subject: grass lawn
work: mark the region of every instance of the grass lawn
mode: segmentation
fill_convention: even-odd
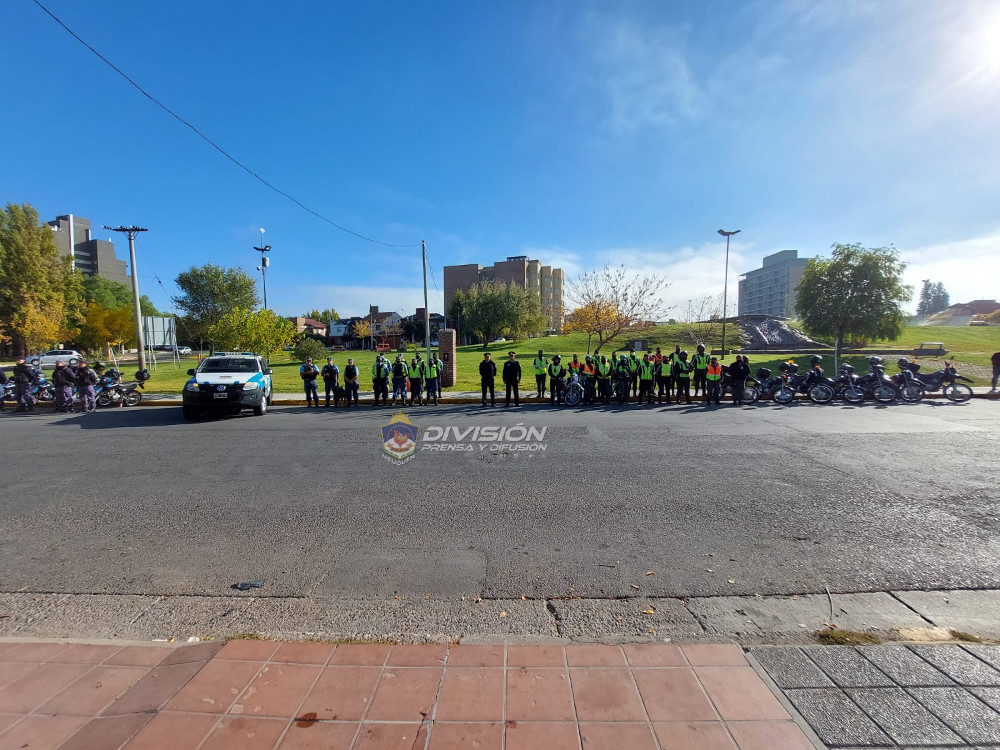
[[[905,327],[902,337],[897,342],[870,342],[872,348],[916,348],[922,341],[941,341],[949,352],[948,357],[956,359],[959,373],[974,379],[976,385],[988,385],[990,361],[993,352],[1000,351],[1000,327],[935,327]],[[498,375],[508,351],[513,350],[522,366],[523,388],[529,390],[534,387],[531,362],[540,347],[548,358],[557,353],[568,359],[575,353],[583,359],[587,352],[587,337],[581,333],[494,344],[485,349],[480,345],[458,347],[458,379],[456,385],[448,390],[479,391],[478,365],[483,360],[483,351],[490,351],[498,366]],[[158,366],[147,386],[149,392],[180,392],[188,377],[186,370],[197,366],[197,357],[181,359],[181,369],[175,369],[169,362]],[[298,373],[300,362],[290,360],[287,353],[279,353],[271,362],[276,392],[299,393],[302,389]],[[654,350],[658,345],[666,352],[672,352],[676,343],[693,354],[695,348],[684,336],[685,331],[682,325],[655,326],[644,335]],[[350,355],[361,370],[362,390],[371,390],[370,373],[376,354],[370,351],[335,352],[333,359],[342,372]],[[777,363],[789,358],[795,358],[802,370],[808,365],[808,356],[777,352],[769,355],[750,355],[751,368],[766,367],[777,373]],[[602,353],[610,357],[619,345],[624,348],[629,337],[623,336],[603,348]],[[860,374],[868,370],[864,355],[846,358]],[[738,346],[741,342],[736,326],[727,326],[727,345]],[[922,370],[932,372],[940,368],[941,358],[926,358]],[[826,375],[834,375],[832,356],[823,356]],[[705,343],[714,348],[721,346],[721,331]],[[889,357],[886,362],[887,374],[896,372],[894,359]],[[134,364],[121,366],[127,378],[134,374]],[[390,360],[394,360],[396,353],[390,353]],[[406,353],[408,362],[413,353]],[[592,341],[591,350],[597,345]]]

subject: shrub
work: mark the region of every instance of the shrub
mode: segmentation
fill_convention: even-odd
[[[329,355],[325,346],[321,343],[312,338],[306,337],[295,344],[292,351],[294,359],[304,361],[309,358],[316,360],[322,359]]]

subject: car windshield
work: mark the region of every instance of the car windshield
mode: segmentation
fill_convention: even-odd
[[[255,373],[260,371],[256,361],[252,359],[242,358],[227,358],[211,359],[205,360],[200,369],[200,372],[207,373]]]

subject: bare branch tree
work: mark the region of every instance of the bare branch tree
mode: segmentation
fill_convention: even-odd
[[[581,331],[597,337],[598,342],[595,354],[607,343],[626,331],[644,327],[656,321],[666,309],[661,296],[671,285],[665,278],[656,274],[638,275],[630,273],[624,266],[613,267],[609,266],[586,272],[570,285],[570,296],[587,314],[583,318]]]
[[[713,340],[721,330],[722,324],[722,294],[710,295],[705,294],[699,299],[690,301],[686,316],[686,321],[682,333],[683,339],[692,345],[703,343],[707,344],[709,340]]]

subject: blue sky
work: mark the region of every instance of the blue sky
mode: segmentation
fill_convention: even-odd
[[[986,0],[801,0],[662,2],[246,2],[235,3],[42,0],[64,22],[154,95],[267,180],[336,222],[389,243],[428,244],[433,309],[445,263],[488,262],[523,253],[566,268],[569,276],[608,262],[665,273],[673,282],[664,299],[679,314],[690,299],[722,291],[724,245],[714,230],[739,228],[730,262],[731,305],[738,274],[758,266],[762,255],[792,247],[807,257],[826,253],[834,241],[896,246],[910,265],[907,281],[942,280],[955,300],[1000,296],[1000,44],[1000,4]],[[369,303],[406,312],[421,304],[419,248],[389,248],[346,235],[270,191],[136,91],[28,0],[3,3],[0,55],[5,71],[0,201],[33,204],[45,219],[72,212],[100,224],[136,223],[150,228],[137,244],[141,289],[166,308],[177,272],[205,262],[241,266],[255,274],[260,226],[273,249],[268,277],[268,304],[286,315],[333,305],[344,315],[363,313]]]

